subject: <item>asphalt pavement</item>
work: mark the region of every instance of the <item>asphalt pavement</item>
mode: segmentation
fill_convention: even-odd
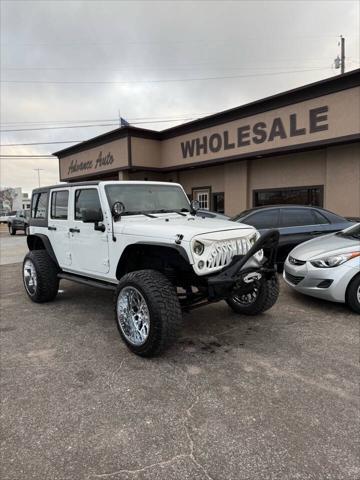
[[[8,263],[0,266],[1,318],[1,441],[0,476],[2,480],[257,480],[354,480],[360,478],[359,443],[359,317],[343,306],[301,296],[282,283],[279,301],[268,313],[254,317],[237,316],[222,302],[185,314],[183,331],[177,344],[163,356],[155,359],[142,359],[130,353],[120,340],[115,323],[111,293],[62,281],[57,299],[49,304],[34,304],[26,297],[22,284],[20,263]],[[9,244],[18,238],[8,237]]]

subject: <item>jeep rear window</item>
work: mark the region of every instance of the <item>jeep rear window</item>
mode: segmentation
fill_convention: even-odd
[[[31,217],[34,218],[41,219],[45,219],[46,217],[48,192],[43,192],[41,193],[35,194],[32,200]]]
[[[105,188],[110,208],[116,202],[122,202],[125,207],[125,214],[144,212],[155,212],[161,210],[173,211],[190,210],[189,203],[187,197],[181,188],[175,185],[133,184],[135,185],[126,184],[121,185],[107,185]]]

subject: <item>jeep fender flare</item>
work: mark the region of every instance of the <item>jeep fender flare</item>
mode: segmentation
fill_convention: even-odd
[[[163,248],[165,252],[165,250],[176,252],[182,259],[185,262],[190,266],[192,265],[192,262],[188,255],[188,254],[184,247],[175,244],[171,244],[159,242],[144,241],[140,241],[126,246],[121,255],[118,261],[116,272],[116,277],[120,279],[122,268],[124,263],[126,263],[127,255],[129,251],[136,247],[154,247]]]
[[[49,239],[46,235],[36,233],[38,234],[32,234],[27,236],[27,244],[30,251],[35,250],[46,250],[46,251],[52,260],[53,260],[57,267],[59,267],[59,265],[55,254]]]
[[[170,248],[176,251],[183,257],[185,261],[191,264],[191,260],[188,255],[185,249],[185,248],[180,245],[176,244],[171,244],[158,242],[144,241],[139,241],[134,244],[134,245],[141,246],[141,245],[148,246],[153,246],[166,248]]]

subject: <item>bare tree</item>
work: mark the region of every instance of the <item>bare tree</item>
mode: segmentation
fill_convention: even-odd
[[[7,188],[5,189],[0,191],[0,200],[3,204],[3,207],[6,208],[6,204],[8,205],[10,210],[13,210],[14,201],[18,196],[18,194],[15,189],[11,188]]]

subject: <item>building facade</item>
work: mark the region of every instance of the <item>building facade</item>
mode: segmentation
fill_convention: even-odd
[[[360,68],[343,75],[317,82],[242,106],[158,132],[129,126],[117,129],[55,153],[59,160],[60,181],[79,181],[93,179],[102,179],[174,181],[182,184],[189,197],[199,200],[201,207],[233,215],[253,206],[281,203],[292,203],[318,205],[345,216],[360,216]]]

